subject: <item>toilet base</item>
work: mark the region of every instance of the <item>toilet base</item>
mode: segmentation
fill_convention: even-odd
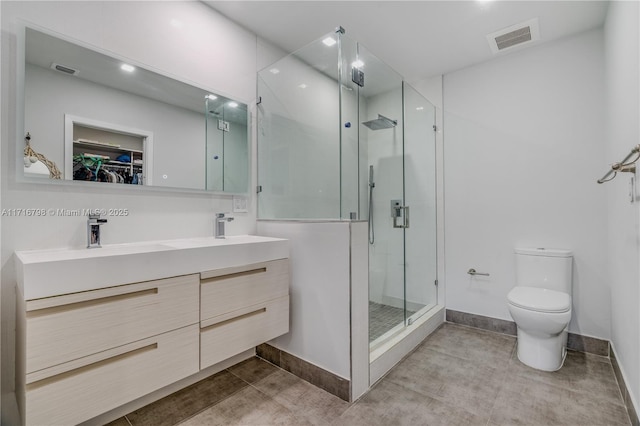
[[[566,347],[568,332],[566,328],[559,334],[551,336],[547,335],[536,335],[525,331],[518,327],[517,332],[517,351],[518,359],[527,366],[540,370],[547,371],[555,371],[560,369],[563,365],[566,355]]]

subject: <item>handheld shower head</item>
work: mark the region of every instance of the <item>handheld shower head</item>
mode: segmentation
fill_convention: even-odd
[[[374,175],[374,167],[375,166],[371,165],[369,167],[369,187],[373,188],[374,186],[375,188]]]

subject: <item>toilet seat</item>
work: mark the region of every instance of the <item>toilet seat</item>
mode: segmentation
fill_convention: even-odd
[[[569,294],[543,288],[519,286],[512,289],[509,293],[507,297],[509,303],[520,308],[538,312],[549,313],[561,313],[570,311],[571,307],[571,298]]]

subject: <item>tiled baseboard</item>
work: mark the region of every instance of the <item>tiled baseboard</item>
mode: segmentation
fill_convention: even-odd
[[[350,401],[350,381],[334,374],[317,366],[288,353],[265,343],[256,347],[256,355],[267,361],[336,396],[346,401]]]
[[[500,333],[515,336],[517,335],[517,328],[515,322],[452,310],[446,310],[446,321],[449,322],[473,327]],[[590,353],[601,356],[609,357],[609,341],[605,340],[581,335],[569,332],[568,337],[567,348],[576,351]]]
[[[623,377],[614,352],[610,346],[609,341],[581,335],[569,332],[567,344],[567,348],[576,351],[590,353],[602,356],[610,357],[611,362],[623,400],[625,404],[632,426],[640,426],[638,415],[631,400],[626,384]],[[482,329],[515,336],[517,335],[517,328],[515,323],[511,321],[451,310],[446,310],[446,321],[453,323]]]
[[[517,333],[517,329],[514,322],[505,320],[457,311],[446,309],[446,321],[449,322],[504,334],[515,336]]]
[[[640,422],[632,401],[630,396],[628,390],[626,383],[624,379],[615,355],[615,351],[611,350],[610,356],[611,362],[617,382],[631,422],[631,426],[639,426]]]

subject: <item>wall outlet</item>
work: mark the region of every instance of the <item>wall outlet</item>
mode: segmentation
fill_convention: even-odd
[[[233,212],[235,213],[244,212],[248,212],[248,198],[246,197],[237,196],[233,196]]]

